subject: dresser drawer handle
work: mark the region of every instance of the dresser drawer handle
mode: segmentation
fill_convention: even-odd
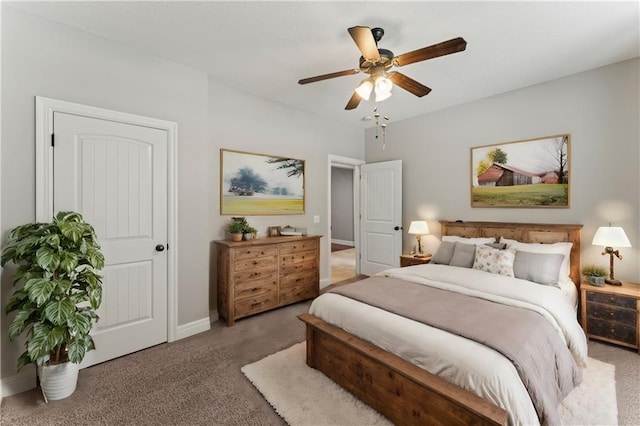
[[[258,263],[258,262],[254,260],[253,263],[255,265],[259,264]]]

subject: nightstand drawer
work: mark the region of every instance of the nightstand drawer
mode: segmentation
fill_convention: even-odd
[[[587,302],[588,317],[598,319],[620,322],[635,327],[637,319],[637,311],[604,304],[592,302]]]
[[[587,320],[587,331],[589,334],[626,343],[635,346],[638,344],[637,339],[636,327],[620,323],[588,317]]]
[[[636,299],[622,296],[609,294],[599,293],[589,291],[586,295],[587,301],[597,302],[602,304],[615,305],[619,307],[627,308],[632,309],[636,309]]]

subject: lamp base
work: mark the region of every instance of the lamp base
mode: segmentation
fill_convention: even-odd
[[[614,286],[621,286],[622,284],[623,283],[619,280],[615,279],[605,279],[605,283]]]

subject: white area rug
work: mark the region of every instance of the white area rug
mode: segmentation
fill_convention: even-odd
[[[293,426],[344,425],[392,425],[388,420],[343,389],[317,370],[309,368],[305,363],[306,351],[305,343],[303,342],[253,363],[245,366],[241,370],[274,408],[277,413]],[[561,419],[565,425],[617,425],[617,413],[615,379],[615,366],[589,358],[589,367],[584,370],[584,382],[564,400],[560,408]]]

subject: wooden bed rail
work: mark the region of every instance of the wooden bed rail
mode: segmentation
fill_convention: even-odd
[[[403,359],[322,320],[310,314],[302,314],[297,317],[306,324],[307,342],[307,365],[319,370],[341,386],[375,409],[397,425],[507,425],[507,412],[490,402],[435,375]]]

